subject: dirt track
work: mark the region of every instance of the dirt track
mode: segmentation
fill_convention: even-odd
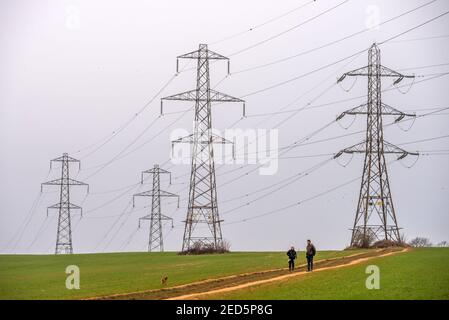
[[[143,300],[166,299],[192,299],[207,298],[207,295],[237,290],[248,287],[278,281],[305,274],[304,265],[301,265],[296,272],[289,272],[286,268],[234,275],[215,279],[205,280],[177,286],[145,291],[90,298],[93,299],[103,299],[112,300],[116,299],[125,300]],[[315,262],[314,267],[314,272],[339,268],[364,262],[373,258],[385,256],[404,251],[401,249],[385,249],[381,250],[377,250],[351,255],[344,257],[321,260]]]

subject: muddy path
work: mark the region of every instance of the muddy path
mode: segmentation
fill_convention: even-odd
[[[300,276],[305,273],[305,265],[300,265],[295,272],[289,272],[287,268],[270,270],[251,273],[247,273],[200,281],[182,285],[158,289],[97,297],[94,297],[90,299],[122,300],[140,300],[175,299],[202,299],[207,298],[207,295],[237,290],[247,287],[275,281],[279,281],[291,277]],[[387,249],[375,250],[354,254],[343,257],[334,258],[319,260],[314,263],[314,272],[331,269],[338,268],[363,262],[374,258],[388,255],[403,251],[403,248],[391,248]]]

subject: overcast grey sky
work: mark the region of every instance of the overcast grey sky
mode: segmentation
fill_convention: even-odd
[[[86,199],[84,190],[73,191],[71,201],[84,207],[84,217],[73,216],[73,244],[75,252],[124,251],[143,251],[147,248],[148,228],[137,230],[138,218],[149,212],[150,199],[139,199],[134,210],[124,211],[133,193],[150,189],[149,185],[126,189],[140,180],[140,172],[159,163],[172,172],[174,180],[170,187],[167,177],[162,180],[162,189],[182,195],[180,210],[172,200],[163,200],[163,213],[174,218],[175,228],[164,227],[166,250],[180,250],[187,203],[189,165],[173,165],[168,162],[171,145],[169,137],[175,128],[191,131],[193,112],[168,114],[159,119],[159,97],[193,89],[195,85],[195,71],[184,61],[179,65],[186,70],[174,78],[158,97],[121,132],[102,147],[103,142],[128,121],[174,76],[177,56],[197,49],[199,43],[210,43],[210,49],[231,58],[231,76],[226,77],[226,63],[211,64],[211,86],[231,95],[240,97],[317,69],[367,48],[375,41],[379,42],[399,34],[449,10],[449,2],[440,0],[379,27],[307,54],[255,70],[244,70],[318,47],[366,28],[378,19],[382,22],[431,1],[351,1],[287,32],[283,32],[343,2],[319,0],[280,17],[308,0],[267,1],[206,0],[196,1],[63,1],[1,0],[0,5],[0,177],[0,253],[53,253],[55,247],[57,211],[46,217],[46,207],[59,202],[57,190],[50,187],[39,197],[40,183],[58,177],[58,167],[49,172],[49,160],[66,152],[82,161],[81,172],[72,166],[72,177],[90,184],[91,193]],[[277,183],[326,159],[333,153],[363,140],[365,134],[359,133],[342,138],[300,146],[285,154],[279,161],[279,171],[274,175],[244,174],[256,166],[217,165],[218,200],[224,238],[230,241],[233,250],[282,250],[291,245],[303,247],[306,238],[312,238],[319,249],[340,249],[348,245],[360,187],[360,180],[294,207],[247,221],[242,220],[269,212],[316,195],[361,175],[363,156],[357,154],[345,168],[333,161],[276,192],[276,187],[245,197],[235,198]],[[366,79],[358,78],[351,90],[352,78],[339,85],[334,84],[341,73],[368,64],[365,52],[326,68],[265,91],[245,97],[248,118],[241,120],[241,105],[224,103],[213,107],[213,126],[217,128],[279,129],[279,146],[291,144],[329,123],[341,112],[364,102],[367,88]],[[390,126],[384,131],[385,139],[408,150],[425,152],[411,169],[414,159],[408,158],[389,166],[390,181],[399,223],[407,237],[425,236],[436,242],[449,239],[449,176],[448,155],[435,155],[435,150],[449,150],[449,138],[422,142],[406,143],[449,134],[447,111],[437,115],[419,118],[407,132],[411,122]],[[448,75],[422,82],[431,75],[449,72],[449,14],[382,45],[382,64],[398,71],[420,75],[405,95],[385,80],[383,101],[396,108],[421,114],[449,106]],[[360,115],[347,130],[335,123],[313,137],[311,142],[365,129],[365,120]],[[166,103],[165,112],[177,112],[192,107],[190,103]],[[282,113],[268,116],[256,115],[304,107],[309,105],[325,105],[295,113]],[[274,192],[248,205],[243,205],[271,190]],[[342,127],[350,125],[352,118],[342,119]],[[351,159],[342,157],[341,163]]]

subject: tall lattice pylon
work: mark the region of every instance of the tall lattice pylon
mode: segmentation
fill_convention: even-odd
[[[417,155],[417,153],[408,152],[384,140],[382,118],[386,115],[396,116],[396,123],[407,116],[414,117],[414,114],[407,114],[385,104],[381,101],[381,77],[388,77],[395,78],[393,84],[395,85],[405,78],[413,78],[414,76],[401,74],[381,65],[380,49],[374,43],[370,48],[368,54],[368,65],[364,67],[343,74],[337,82],[341,82],[346,76],[368,76],[368,98],[366,103],[344,112],[336,119],[338,120],[347,115],[355,115],[360,114],[367,115],[366,140],[339,152],[334,157],[338,157],[344,153],[365,153],[362,180],[356,214],[352,231],[351,246],[358,246],[367,247],[371,241],[388,240],[400,243],[401,239],[396,214],[393,203],[385,158],[385,154],[398,154],[398,160],[410,154]]]
[[[55,254],[73,254],[71,223],[71,210],[80,210],[82,216],[82,209],[81,207],[70,202],[70,186],[86,186],[89,188],[88,184],[75,180],[70,178],[70,173],[69,171],[71,162],[77,162],[80,166],[80,161],[71,157],[66,152],[60,157],[50,161],[50,168],[53,162],[61,162],[61,178],[49,181],[41,184],[41,192],[44,185],[55,185],[60,186],[60,202],[47,208],[47,216],[49,209],[58,209],[59,211],[57,234],[56,243]]]
[[[212,133],[211,102],[243,102],[243,116],[245,116],[245,108],[243,100],[221,93],[210,88],[209,66],[209,60],[227,60],[229,73],[229,59],[208,49],[207,44],[200,44],[198,50],[176,57],[179,59],[197,59],[197,82],[196,89],[178,94],[166,97],[161,100],[161,114],[162,112],[162,100],[195,101],[194,134],[174,141],[180,143],[193,143],[191,162],[191,167],[189,200],[183,240],[182,251],[187,252],[194,246],[206,247],[210,249],[219,249],[222,244],[221,222],[218,210],[213,143],[229,143],[229,141]],[[205,224],[208,228],[195,228],[199,224]]]
[[[139,229],[141,225],[141,220],[150,220],[150,227],[148,248],[148,252],[158,251],[163,252],[163,244],[162,221],[165,220],[171,220],[173,225],[173,219],[161,213],[161,197],[178,197],[178,207],[179,205],[179,196],[177,195],[160,189],[160,174],[169,174],[171,178],[171,173],[161,168],[156,164],[153,168],[142,172],[142,179],[141,183],[143,183],[145,174],[152,174],[153,182],[153,186],[152,190],[136,194],[133,197],[133,207],[134,205],[134,197],[141,196],[152,197],[151,213],[139,219]]]

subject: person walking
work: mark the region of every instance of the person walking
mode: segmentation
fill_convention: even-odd
[[[313,271],[313,259],[316,253],[316,249],[314,245],[312,243],[310,239],[308,240],[307,241],[306,251],[307,267],[308,271]]]
[[[287,253],[288,259],[289,257],[288,263],[289,267],[289,271],[294,271],[294,262],[297,257],[297,254],[293,246],[292,246],[288,252]]]

